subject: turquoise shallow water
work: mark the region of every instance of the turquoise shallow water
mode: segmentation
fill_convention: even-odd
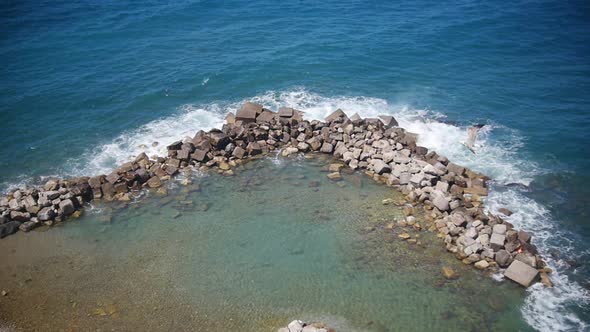
[[[403,126],[419,134],[420,143],[493,178],[493,192],[487,203],[492,211],[505,205],[516,213],[508,221],[535,234],[534,240],[556,271],[554,290],[531,290],[521,310],[527,323],[540,331],[585,330],[590,320],[589,276],[590,240],[587,175],[590,119],[589,7],[586,1],[486,1],[459,1],[452,3],[429,1],[281,1],[183,1],[167,2],[89,1],[76,2],[6,1],[0,5],[0,22],[3,28],[0,40],[0,129],[3,139],[0,149],[0,190],[40,181],[47,176],[90,175],[108,171],[142,151],[162,154],[165,143],[220,124],[225,113],[236,109],[243,100],[256,100],[268,107],[291,106],[304,111],[309,118],[321,118],[336,108],[370,117],[380,113],[394,114]],[[488,124],[477,144],[477,156],[463,149],[466,127],[474,123]]]
[[[420,245],[407,243],[396,237],[403,229],[387,230],[385,226],[402,216],[399,205],[382,205],[383,198],[401,199],[391,188],[377,185],[361,174],[348,174],[339,184],[329,181],[322,169],[326,162],[278,159],[254,162],[233,179],[219,176],[194,177],[190,186],[173,185],[165,198],[152,192],[123,208],[116,203],[98,205],[81,218],[49,231],[18,234],[0,243],[0,250],[9,254],[0,266],[0,279],[11,295],[0,302],[0,318],[26,329],[59,330],[77,327],[83,330],[104,329],[131,330],[147,325],[152,330],[212,330],[271,331],[295,318],[323,321],[341,331],[485,331],[530,330],[522,320],[520,310],[525,294],[518,286],[506,283],[500,284],[447,254],[433,234],[409,232],[419,236]],[[43,308],[36,317],[15,319],[23,302],[32,308]],[[441,266],[451,266],[460,276],[458,280],[446,281],[440,272]]]

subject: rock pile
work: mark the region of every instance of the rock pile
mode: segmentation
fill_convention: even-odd
[[[486,176],[451,162],[446,158],[417,144],[417,135],[400,128],[392,116],[362,119],[357,113],[350,118],[339,108],[323,121],[305,121],[301,112],[291,108],[280,108],[276,113],[258,104],[247,102],[234,114],[229,113],[222,128],[196,132],[194,137],[172,143],[167,148],[168,156],[150,158],[143,152],[134,160],[120,166],[110,174],[66,180],[51,180],[41,187],[13,191],[0,201],[0,238],[20,230],[27,232],[39,225],[60,222],[80,209],[85,202],[96,199],[129,201],[134,193],[145,188],[157,188],[184,169],[197,168],[203,170],[214,169],[225,175],[233,175],[233,168],[246,159],[263,155],[280,149],[283,156],[299,153],[318,152],[332,155],[354,170],[362,170],[375,180],[401,190],[410,204],[423,206],[427,213],[427,227],[416,226],[414,216],[408,215],[408,224],[439,233],[447,249],[467,264],[473,264],[477,269],[488,270],[509,267],[505,276],[527,287],[542,273],[548,272],[543,261],[530,241],[530,234],[514,230],[512,225],[501,218],[484,212],[482,197],[488,193]],[[340,167],[330,168],[329,179],[340,180]]]

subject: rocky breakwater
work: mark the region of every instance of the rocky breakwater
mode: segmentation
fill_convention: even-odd
[[[65,180],[53,179],[41,186],[13,191],[0,201],[0,238],[20,230],[27,232],[42,224],[51,225],[79,214],[85,203],[95,199],[130,201],[140,190],[163,190],[162,184],[179,173],[190,173],[191,169],[214,170],[229,176],[234,175],[234,168],[246,160],[280,150],[284,157],[297,153],[322,153],[331,155],[352,169],[362,171],[375,180],[400,190],[412,208],[420,206],[426,211],[426,225],[417,225],[413,215],[399,222],[400,227],[412,226],[415,231],[435,231],[448,249],[466,264],[471,264],[478,269],[493,272],[506,268],[505,276],[527,287],[540,277],[550,287],[547,267],[530,241],[532,235],[518,230],[500,217],[489,214],[484,209],[482,198],[488,193],[486,176],[451,162],[446,158],[417,144],[418,136],[404,130],[391,115],[364,119],[356,114],[350,117],[338,108],[323,121],[305,121],[302,113],[292,108],[280,108],[276,113],[258,104],[246,102],[236,114],[229,113],[222,128],[197,132],[194,137],[172,143],[167,147],[168,155],[149,157],[144,153],[109,174]],[[340,165],[331,165],[328,177],[336,182],[340,179]]]

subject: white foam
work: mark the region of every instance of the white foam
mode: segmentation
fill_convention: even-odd
[[[216,127],[220,127],[223,123],[222,111],[217,103],[202,107],[197,107],[193,105],[184,105],[179,113],[171,116],[148,123],[136,129],[123,133],[112,141],[98,146],[84,155],[82,158],[70,161],[68,166],[64,167],[64,175],[75,176],[104,174],[108,173],[117,166],[130,160],[142,152],[146,153],[150,157],[156,155],[161,156],[166,154],[166,146],[177,140],[187,137],[193,137],[199,129],[207,130]],[[151,145],[155,142],[159,143],[155,146]]]

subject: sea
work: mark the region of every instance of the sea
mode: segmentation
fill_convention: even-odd
[[[204,130],[221,126],[227,113],[236,111],[244,101],[254,101],[274,110],[285,105],[303,111],[307,119],[321,119],[337,109],[364,117],[392,114],[402,127],[419,135],[419,144],[490,177],[490,194],[484,202],[491,213],[505,206],[515,213],[505,219],[516,227],[533,233],[533,241],[552,268],[553,289],[538,284],[522,292],[522,300],[510,305],[509,325],[494,325],[492,316],[472,324],[488,324],[488,330],[586,331],[590,330],[590,149],[590,3],[586,1],[320,1],[304,0],[266,1],[51,1],[5,0],[0,5],[0,133],[0,191],[41,183],[50,176],[68,177],[106,173],[142,152],[152,155],[165,155],[167,144]],[[373,318],[350,309],[392,308],[391,315],[402,316],[406,329],[427,314],[405,309],[399,302],[413,297],[373,292],[376,281],[368,282],[366,293],[361,286],[351,286],[349,294],[359,301],[342,305],[343,310],[332,314],[329,307],[339,307],[328,300],[307,308],[302,315],[328,317],[333,314],[361,330],[397,330],[382,312]],[[210,296],[219,317],[232,310],[260,313],[275,306],[228,307],[207,287],[191,284],[190,278],[180,278],[188,293]],[[289,300],[275,294],[247,293],[248,284],[228,280],[223,292],[268,298],[269,304]],[[464,146],[469,126],[483,123],[473,153]],[[354,278],[325,286],[339,299],[346,299],[346,285],[356,283]],[[257,232],[291,231],[284,218],[281,228],[269,231],[273,224],[254,226]],[[90,233],[76,228],[63,236],[74,238]],[[187,264],[212,264],[208,259],[192,257]],[[390,268],[381,281],[396,280],[395,269]],[[280,317],[296,318],[293,308],[282,311]],[[433,330],[434,320],[413,330]],[[277,270],[290,270],[273,257]],[[135,228],[146,242],[154,238]],[[323,283],[313,283],[315,292],[321,292]],[[425,292],[414,295],[436,297],[436,292]],[[227,260],[239,270],[241,260]],[[214,210],[222,221],[228,212]],[[167,242],[166,235],[157,233],[159,241]],[[272,211],[273,218],[280,218],[281,210]],[[372,321],[380,321],[383,329],[376,329]],[[509,284],[498,276],[495,284]],[[231,202],[224,202],[224,209],[232,209]],[[310,241],[323,241],[320,233]],[[374,298],[378,306],[365,305]],[[263,167],[296,167],[272,164]],[[224,232],[214,235],[223,242]],[[231,183],[218,180],[230,189]]]

